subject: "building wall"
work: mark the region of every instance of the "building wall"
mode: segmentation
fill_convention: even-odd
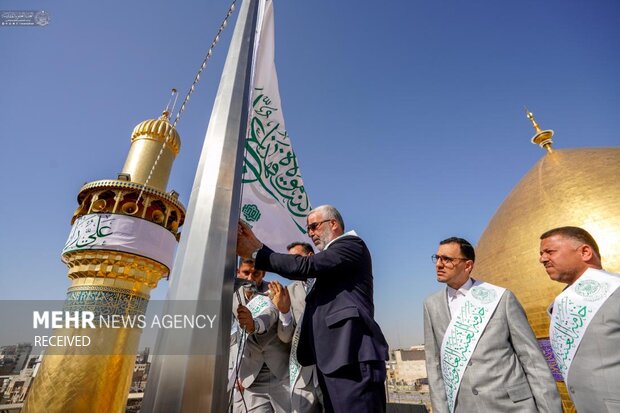
[[[395,382],[414,386],[417,380],[427,378],[424,349],[423,346],[416,346],[409,349],[398,349],[392,351],[389,364],[390,368],[390,373],[389,378]]]

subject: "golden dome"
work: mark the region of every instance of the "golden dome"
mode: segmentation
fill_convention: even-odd
[[[620,174],[620,147],[553,150],[542,158],[517,185],[499,208],[482,235],[477,246],[477,257],[474,276],[507,288],[515,293],[523,305],[537,337],[548,337],[549,319],[545,310],[565,285],[550,280],[539,260],[539,235],[551,228],[568,225],[582,227],[593,235],[600,247],[604,269],[620,273],[620,186],[617,181]]]
[[[159,119],[154,119],[146,120],[138,124],[134,129],[131,136],[131,142],[133,142],[140,138],[154,139],[160,142],[164,142],[170,133],[170,137],[166,145],[166,146],[172,150],[175,156],[180,152],[181,139],[178,133],[168,120],[169,113],[165,111]]]
[[[549,337],[549,319],[545,310],[566,285],[550,280],[542,265],[538,262],[540,235],[547,230],[561,226],[579,226],[591,233],[599,245],[605,270],[620,273],[620,186],[617,181],[620,174],[620,147],[611,148],[555,149],[546,154],[520,181],[499,208],[483,233],[476,249],[477,257],[473,277],[507,288],[515,294],[523,306],[534,332],[539,339]],[[563,382],[558,382],[565,412],[575,412]]]

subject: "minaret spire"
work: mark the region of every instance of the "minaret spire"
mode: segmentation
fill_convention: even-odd
[[[167,121],[169,118],[171,113],[173,112],[177,102],[178,96],[177,89],[172,87],[171,91],[171,95],[169,100],[162,114],[166,119]]]
[[[80,347],[66,346],[47,349],[36,380],[28,395],[23,413],[56,413],[94,411],[116,413],[124,412],[142,328],[110,328],[101,321],[114,317],[144,318],[152,289],[171,272],[180,227],[185,219],[185,209],[174,191],[166,192],[167,183],[174,159],[180,150],[180,137],[165,112],[160,118],[147,120],[137,125],[131,136],[131,143],[124,169],[116,179],[107,179],[86,183],[80,190],[77,198],[78,206],[71,221],[73,226],[62,253],[62,260],[68,267],[69,286],[64,306],[65,311],[94,314],[94,328],[67,328],[54,330],[54,336],[82,337],[89,345]],[[165,141],[167,141],[156,171],[148,185],[144,184]]]
[[[546,149],[548,153],[553,153],[552,147],[553,141],[552,139],[554,132],[553,130],[542,130],[539,125],[536,121],[532,112],[529,111],[527,107],[525,107],[526,117],[531,121],[536,133],[531,139],[531,142],[538,145],[542,148]]]

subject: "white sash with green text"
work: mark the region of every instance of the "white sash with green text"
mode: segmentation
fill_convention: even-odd
[[[441,350],[441,368],[450,413],[454,412],[455,405],[457,396],[464,372],[477,345],[505,290],[506,289],[487,283],[476,281],[473,287],[471,287],[461,305],[452,317],[443,339]]]
[[[569,369],[580,343],[589,324],[601,307],[620,285],[620,277],[616,275],[600,270],[589,268],[577,281],[567,288],[554,300],[552,317],[549,331],[550,341],[558,367],[565,381],[567,381]]]
[[[297,359],[296,355],[299,342],[301,327],[301,322],[296,325],[293,336],[291,346],[291,350],[289,358],[289,371],[290,387],[290,391],[293,392],[294,386],[301,371],[301,366]]]
[[[261,295],[256,295],[245,305],[250,311],[253,318],[257,317],[268,311],[273,305],[271,301],[267,296]]]

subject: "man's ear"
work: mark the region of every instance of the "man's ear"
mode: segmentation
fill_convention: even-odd
[[[469,271],[468,274],[471,274],[472,270],[473,272],[474,262],[470,260],[469,259],[466,263],[466,269]]]
[[[595,255],[595,253],[592,247],[586,244],[585,243],[582,247],[581,255],[582,261],[587,262],[593,259]]]

